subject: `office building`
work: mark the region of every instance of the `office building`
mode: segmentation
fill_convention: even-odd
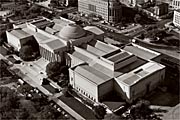
[[[154,8],[154,15],[159,16],[165,15],[168,14],[168,10],[169,4],[168,3],[160,2],[156,2],[156,4]]]
[[[95,14],[100,16],[105,20],[108,22],[113,23],[118,23],[120,20],[122,15],[122,11],[121,4],[118,0],[78,0],[78,11],[82,13],[89,14]]]
[[[180,29],[180,9],[178,10],[174,10],[173,23],[174,25]]]
[[[176,9],[180,9],[180,0],[173,0],[171,5],[172,7],[172,8]]]

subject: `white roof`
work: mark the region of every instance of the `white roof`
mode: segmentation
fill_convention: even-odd
[[[158,71],[165,68],[166,67],[158,63],[151,61],[135,69],[128,73],[122,75],[116,78],[116,81],[119,83],[120,82],[125,84],[129,86],[131,86],[136,83],[143,79],[145,77]]]
[[[146,60],[150,60],[160,55],[160,53],[156,52],[146,48],[140,46],[135,44],[133,44],[131,45],[125,46],[124,49],[125,50],[132,53],[137,56],[141,58]]]
[[[25,28],[22,30],[34,36],[38,43],[42,43],[44,41],[51,39],[51,38],[45,35],[38,32],[36,32],[28,28]]]
[[[93,33],[97,35],[100,35],[106,33],[97,27],[95,26],[87,26],[85,27],[84,28],[84,29]]]
[[[82,47],[88,51],[98,56],[102,56],[106,54],[107,54],[107,53],[99,49],[92,46],[88,44],[83,44]]]
[[[16,37],[20,39],[25,38],[31,36],[32,36],[32,35],[26,32],[19,28],[15,29],[8,32],[10,33]]]
[[[85,35],[86,33],[84,29],[79,26],[75,24],[69,24],[67,25],[61,29],[60,33],[59,31],[59,35],[61,38],[70,39],[74,39],[79,38]]]
[[[54,50],[58,50],[58,49],[66,47],[66,45],[58,39],[54,39],[54,40],[49,41],[43,44],[40,44],[44,46],[42,47],[44,47],[48,50],[54,52]]]
[[[74,71],[78,73],[88,79],[88,80],[96,85],[98,85],[102,84],[107,81],[112,79],[112,78],[101,72],[95,69],[94,68],[87,65],[83,65],[76,67]]]
[[[92,41],[89,43],[89,44],[95,47],[96,48],[97,48],[104,52],[109,53],[118,49],[120,49],[116,47],[102,42],[97,40],[95,41],[96,40]]]

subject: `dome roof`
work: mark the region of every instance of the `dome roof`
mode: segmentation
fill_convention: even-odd
[[[59,33],[59,36],[66,39],[74,39],[84,36],[86,32],[85,31],[84,29],[79,26],[75,24],[68,24],[67,26],[63,27]]]

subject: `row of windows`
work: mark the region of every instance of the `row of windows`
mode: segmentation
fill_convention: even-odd
[[[107,5],[109,3],[105,2],[104,2],[100,0],[91,0],[91,3],[99,4],[103,5]]]
[[[95,101],[95,98],[91,97],[89,94],[77,87],[76,88],[79,92],[87,97],[92,100]]]
[[[91,11],[96,12],[96,6],[89,4],[88,5],[88,9]]]
[[[173,5],[178,6],[180,6],[180,1],[175,1],[174,0]]]
[[[178,17],[175,18],[175,23],[180,24],[180,17],[176,18]]]

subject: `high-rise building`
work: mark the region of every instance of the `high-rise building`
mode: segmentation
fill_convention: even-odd
[[[175,9],[180,9],[180,0],[173,0],[171,6]]]
[[[117,0],[78,0],[78,11],[86,14],[90,14],[92,13],[100,16],[105,20],[108,22],[112,23],[116,23],[120,21],[122,14],[121,3]]]
[[[160,16],[164,15],[168,13],[168,9],[169,5],[168,3],[161,2],[157,2],[154,8],[154,13],[156,16]]]

